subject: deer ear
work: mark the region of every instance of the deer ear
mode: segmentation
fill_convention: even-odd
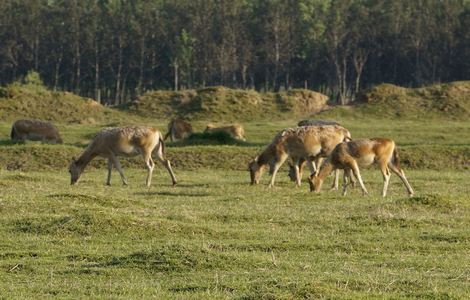
[[[72,162],[75,163],[76,161],[75,155],[73,158],[72,156]]]

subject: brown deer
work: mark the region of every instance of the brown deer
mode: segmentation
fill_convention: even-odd
[[[348,184],[346,181],[346,177],[352,178],[353,173],[359,183],[365,196],[368,193],[365,187],[359,170],[359,166],[367,166],[377,162],[382,173],[384,183],[382,193],[382,197],[386,196],[388,186],[391,175],[390,170],[392,170],[403,182],[410,196],[414,195],[414,191],[406,178],[404,172],[400,169],[399,158],[394,141],[386,138],[375,138],[371,139],[362,139],[338,144],[329,157],[325,160],[318,173],[314,174],[309,177],[310,191],[319,192],[326,176],[334,170],[339,169],[343,169],[344,173],[343,190],[342,194],[346,196],[346,191]]]
[[[333,125],[342,126],[338,122],[334,121],[324,120],[312,120],[306,119],[308,120],[302,120],[298,122],[297,126],[326,126],[330,125],[335,126]],[[289,164],[289,170],[288,175],[291,181],[297,182],[295,167],[290,161]],[[300,159],[298,167],[300,178],[302,178],[303,171],[307,162],[305,158]],[[315,170],[318,170],[324,158],[318,155],[316,158],[312,158]],[[337,190],[339,185],[339,171],[335,171],[335,177],[331,188]],[[333,148],[329,148],[330,152],[325,154],[329,155]]]
[[[214,125],[209,123],[204,131],[205,132],[211,133],[220,132],[225,132],[232,136],[233,138],[238,139],[245,141],[246,140],[244,135],[245,135],[243,127],[239,124],[228,125],[228,126],[217,127]]]
[[[334,121],[322,120],[302,120],[298,122],[297,126],[319,126],[332,125],[336,125],[341,126],[338,122]]]
[[[90,144],[80,155],[77,159],[73,159],[69,167],[69,171],[71,175],[71,184],[76,184],[88,163],[97,156],[101,156],[108,159],[108,175],[106,184],[110,186],[112,166],[114,165],[120,174],[123,185],[127,185],[127,181],[117,156],[135,156],[139,154],[143,156],[148,172],[146,181],[146,185],[149,187],[151,183],[151,178],[155,164],[152,158],[152,153],[156,152],[156,157],[164,166],[168,170],[174,186],[177,182],[171,166],[170,161],[165,158],[165,148],[161,133],[155,128],[144,126],[130,126],[120,128],[106,128],[97,133]]]
[[[271,178],[269,187],[273,186],[277,172],[288,157],[291,157],[295,169],[296,177],[295,175],[297,185],[300,186],[301,178],[299,172],[299,163],[301,159],[306,159],[311,172],[315,174],[315,168],[312,161],[316,156],[324,156],[328,153],[340,142],[350,139],[350,132],[341,126],[310,126],[308,127],[299,127],[286,129],[278,133],[274,138],[270,145],[268,145],[262,153],[254,159],[248,164],[251,180],[251,184],[258,184],[263,171],[268,164],[270,166]]]
[[[13,123],[10,136],[13,141],[24,141],[28,140],[58,143],[60,144],[63,142],[58,130],[52,123],[46,121],[30,119],[21,119],[23,120],[18,120]]]
[[[168,131],[164,138],[164,142],[169,137],[172,142],[180,139],[184,139],[186,138],[193,133],[193,129],[190,123],[187,122],[180,118],[174,118],[169,122],[168,127]]]

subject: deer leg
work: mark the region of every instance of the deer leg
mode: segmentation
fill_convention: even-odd
[[[161,164],[166,168],[170,175],[172,180],[172,184],[175,185],[177,184],[177,180],[175,175],[172,169],[170,161],[164,157],[162,145],[161,144],[156,152],[156,157]]]
[[[336,169],[334,172],[334,180],[332,186],[330,190],[338,190],[339,186],[339,169]],[[343,175],[343,180],[346,179]]]
[[[112,158],[108,158],[108,174],[107,178],[106,185],[110,186],[111,184],[111,175],[112,171],[113,163],[111,159]]]
[[[382,194],[382,197],[386,197],[387,190],[388,188],[389,182],[391,175],[386,163],[381,163],[381,170],[383,177],[384,182]]]
[[[305,167],[306,161],[303,157],[302,159],[300,159],[298,164],[299,166],[299,177],[301,181],[303,175],[303,171]]]
[[[315,175],[317,171],[317,167],[314,161],[313,161],[309,158],[307,158],[306,162],[310,170],[311,174],[311,175]]]
[[[118,171],[121,177],[121,178],[123,185],[127,185],[127,180],[123,172],[122,167],[119,161],[114,153],[111,153],[110,158],[112,161],[114,165]]]
[[[320,169],[323,161],[323,157],[319,156],[317,156],[317,158],[315,160],[315,165],[316,173],[319,172]]]
[[[301,184],[301,178],[299,165],[301,160],[297,159],[295,160],[294,161],[294,166],[295,174],[296,184],[299,188]]]
[[[353,174],[352,169],[348,169],[348,173],[349,183],[353,188],[356,186],[356,180],[354,178]]]
[[[155,165],[152,159],[151,154],[152,153],[144,153],[144,160],[148,171],[146,181],[146,186],[149,187],[150,187],[151,183],[152,175],[154,168]]]
[[[391,163],[388,163],[388,167],[401,179],[405,186],[408,192],[409,196],[413,196],[414,194],[414,192],[405,175],[403,171],[395,166]]]
[[[366,189],[361,176],[360,173],[359,168],[356,162],[355,161],[351,164],[351,168],[354,175],[359,182],[360,185],[362,189],[363,195],[367,195],[368,193],[367,189]]]
[[[352,169],[345,169],[343,173],[343,183],[342,196],[345,196],[346,194],[348,183],[347,179],[348,175],[350,178],[351,174],[349,171]],[[335,175],[336,177],[336,174]]]
[[[271,179],[268,187],[270,188],[274,186],[274,183],[276,175],[279,169],[285,161],[287,159],[287,155],[284,155],[280,157],[277,157],[273,163]],[[298,164],[293,167],[297,166],[297,168],[298,168]],[[297,176],[297,171],[298,169],[296,170],[296,174]],[[298,180],[297,177],[296,180]]]

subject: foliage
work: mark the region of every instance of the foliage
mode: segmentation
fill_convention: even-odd
[[[216,85],[276,92],[294,87],[305,87],[324,91],[333,100],[343,104],[351,101],[360,89],[384,82],[407,86],[420,86],[424,84],[469,79],[469,2],[462,0],[451,1],[321,0],[296,0],[282,1],[252,0],[219,1],[211,0],[173,0],[97,1],[2,0],[0,6],[0,85],[16,81],[32,70],[40,74],[46,85],[56,90],[65,90],[111,104],[122,104],[150,90],[178,87],[196,89]]]

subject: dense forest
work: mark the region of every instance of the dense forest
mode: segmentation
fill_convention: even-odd
[[[388,82],[406,86],[416,86],[428,83],[470,79],[470,1],[465,0],[164,0],[0,0],[0,85],[23,78],[30,71],[38,72],[45,83],[53,89],[70,91],[109,104],[124,103],[148,90],[198,88],[211,85],[223,85],[235,88],[252,88],[265,91],[275,91],[298,87],[315,89],[332,96],[341,105],[354,100],[354,96],[361,88],[384,82]]]

